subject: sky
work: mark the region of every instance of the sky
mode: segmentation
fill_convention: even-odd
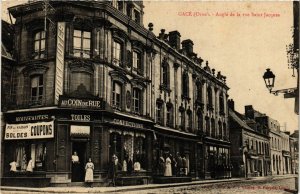
[[[161,29],[165,29],[167,33],[174,30],[180,31],[181,36],[181,40],[190,39],[194,42],[194,52],[203,59],[208,61],[211,68],[214,68],[227,77],[227,85],[231,88],[228,92],[229,98],[235,100],[235,109],[239,112],[243,114],[245,105],[253,105],[254,109],[266,114],[272,118],[278,120],[282,127],[282,131],[286,130],[292,132],[298,128],[298,117],[294,112],[294,99],[284,99],[282,95],[275,96],[269,93],[265,86],[264,81],[262,77],[267,67],[270,68],[276,76],[274,90],[296,87],[296,77],[292,77],[293,72],[288,68],[286,52],[286,46],[292,42],[292,29],[293,22],[292,1],[278,2],[256,2],[194,1],[144,1],[144,25],[146,28],[151,21],[154,25],[154,32],[157,36]],[[23,1],[2,1],[2,18],[9,21],[7,14],[6,8],[13,5],[19,4]]]

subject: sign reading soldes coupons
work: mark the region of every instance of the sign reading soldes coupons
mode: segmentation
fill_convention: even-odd
[[[6,140],[25,139],[37,139],[50,138],[54,138],[54,123],[55,122],[52,121],[48,122],[31,123],[21,124],[6,124],[4,139]]]

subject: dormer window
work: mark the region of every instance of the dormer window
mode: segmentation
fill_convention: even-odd
[[[45,49],[46,39],[46,35],[45,31],[37,31],[39,32],[35,33],[34,38],[34,59],[46,58],[45,57]]]
[[[134,10],[134,19],[136,23],[140,23],[140,13],[136,10]]]
[[[79,30],[74,30],[73,39],[73,52],[75,57],[88,58],[90,58],[91,50],[91,32],[87,31]]]

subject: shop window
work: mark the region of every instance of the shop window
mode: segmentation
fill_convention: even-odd
[[[113,44],[113,63],[118,66],[120,66],[120,65],[122,58],[122,47],[121,43],[120,43],[116,41],[114,41]]]
[[[40,105],[42,104],[44,88],[43,79],[43,75],[36,75],[31,78],[31,105]]]
[[[156,121],[157,123],[162,125],[163,123],[163,113],[162,104],[161,103],[157,103],[156,108]]]
[[[35,32],[34,39],[34,59],[46,58],[45,57],[45,49],[46,39],[46,35],[45,31],[40,31],[36,33]]]
[[[29,162],[31,158],[32,160],[33,171],[38,171],[45,170],[45,169],[46,147],[44,143],[37,143],[33,144],[27,143],[23,143],[25,144],[18,144],[14,152],[14,159],[16,163],[17,171],[18,172],[26,171],[28,163]]]
[[[79,30],[74,30],[73,37],[73,52],[75,57],[90,58],[91,50],[91,32],[87,31]]]
[[[114,81],[113,83],[112,98],[112,105],[117,108],[121,109],[121,102],[122,98],[121,97],[122,88],[120,87],[122,87],[120,83],[119,85],[119,83]]]
[[[133,71],[139,73],[137,74],[142,74],[142,60],[141,53],[139,52],[134,51],[133,53],[133,57],[132,60],[133,58],[132,64],[133,62]]]
[[[184,72],[182,78],[182,93],[183,97],[189,97],[189,82],[188,73],[186,72]]]
[[[133,91],[133,111],[136,113],[141,113],[141,90],[136,88],[134,88]]]
[[[145,167],[146,161],[146,155],[145,136],[140,136],[140,134],[136,133],[136,135],[134,143],[134,151],[133,160],[134,166],[137,161],[140,165],[141,170],[146,169],[146,165]]]
[[[71,75],[70,88],[71,92],[73,92],[77,90],[84,90],[90,92],[91,92],[92,75],[90,73],[84,72],[80,72],[74,71],[76,72],[72,72]]]
[[[140,13],[136,10],[134,10],[134,18],[135,22],[139,24],[140,22]]]
[[[121,134],[117,132],[114,132],[110,134],[110,159],[114,153],[118,158],[119,159],[119,163],[121,163],[121,151],[122,147],[121,140]]]

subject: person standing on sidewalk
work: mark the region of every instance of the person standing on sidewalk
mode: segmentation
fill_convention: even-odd
[[[93,180],[93,176],[94,164],[93,165],[92,161],[90,157],[89,160],[86,165],[85,168],[86,172],[85,177],[85,182],[86,182],[88,186],[92,187]]]
[[[165,169],[164,176],[172,176],[172,168],[171,164],[172,162],[169,156],[168,155],[165,161]]]
[[[30,159],[27,166],[26,171],[30,173],[34,172],[33,171],[33,166],[34,168],[32,158],[30,158]]]

